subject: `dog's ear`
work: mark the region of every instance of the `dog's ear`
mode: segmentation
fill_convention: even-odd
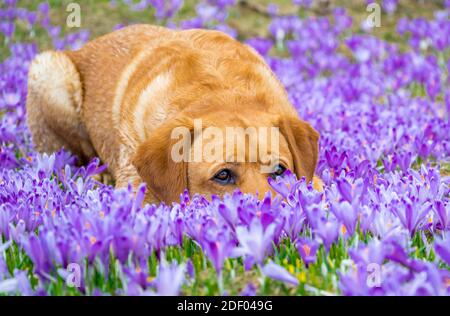
[[[318,158],[318,147],[319,133],[307,123],[294,116],[281,116],[279,120],[279,125],[280,131],[286,139],[291,153],[293,157],[294,167],[294,171],[299,180],[303,175],[309,183],[313,178]]]
[[[190,152],[188,152],[191,143],[191,137],[193,128],[192,121],[185,118],[174,118],[156,129],[149,138],[138,147],[134,155],[132,162],[144,182],[146,182],[148,189],[153,196],[161,202],[163,201],[167,203],[179,201],[180,194],[188,187],[187,167],[187,163]],[[180,137],[183,133],[185,138],[185,144],[189,146],[185,146],[182,160],[177,152],[174,157],[173,150],[175,145],[180,142]]]

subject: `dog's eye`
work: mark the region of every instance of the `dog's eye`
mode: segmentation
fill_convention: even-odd
[[[229,169],[223,169],[216,173],[216,174],[213,178],[214,181],[222,185],[233,184],[236,182],[232,173]]]
[[[279,165],[276,166],[274,171],[271,175],[271,177],[275,179],[276,177],[281,176],[285,173],[286,169],[284,166],[279,164]]]

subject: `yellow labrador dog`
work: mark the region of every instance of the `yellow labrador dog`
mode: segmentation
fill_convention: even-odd
[[[47,51],[37,56],[31,65],[29,73],[27,105],[28,123],[36,150],[43,152],[53,152],[63,147],[78,155],[82,160],[98,156],[106,163],[118,186],[124,186],[131,182],[135,187],[144,181],[148,186],[147,202],[168,202],[179,201],[179,195],[187,188],[191,194],[220,195],[238,188],[245,192],[262,194],[269,190],[268,177],[282,176],[286,169],[290,169],[299,177],[305,177],[309,181],[313,180],[318,154],[318,133],[307,123],[299,119],[295,110],[288,100],[285,89],[261,57],[251,48],[220,32],[200,29],[179,31],[148,25],[133,25],[98,38],[76,51]],[[252,129],[259,131],[263,128],[271,128],[268,134],[276,138],[263,154],[240,153],[232,144],[223,154],[219,151],[231,141],[226,138],[226,128]],[[197,144],[201,138],[203,147],[214,148],[213,155],[222,159],[205,159],[201,151],[199,159],[174,160],[174,147],[181,138],[173,134],[179,127],[188,132],[188,143]],[[214,137],[198,136],[197,132],[205,131],[208,127],[214,127]],[[193,157],[195,145],[184,149],[183,157]],[[261,147],[265,137],[258,137],[255,147]],[[196,120],[203,125],[194,133]],[[262,165],[270,165],[271,171],[263,171]],[[217,136],[221,130],[225,138]],[[321,187],[318,179],[315,187]]]

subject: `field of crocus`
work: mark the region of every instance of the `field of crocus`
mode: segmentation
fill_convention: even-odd
[[[264,57],[286,87],[299,116],[308,121],[321,133],[320,156],[317,173],[324,181],[324,192],[315,191],[309,184],[289,173],[285,177],[270,181],[278,196],[255,196],[238,193],[209,201],[200,196],[181,195],[179,203],[172,205],[143,205],[144,185],[135,194],[131,188],[118,190],[97,180],[105,168],[97,159],[82,167],[70,153],[63,151],[47,156],[34,152],[26,124],[27,71],[30,61],[43,48],[74,49],[93,36],[86,28],[66,31],[53,22],[52,13],[56,8],[66,14],[62,1],[22,5],[22,1],[2,0],[0,10],[0,295],[391,295],[450,295],[450,76],[450,1],[441,1],[426,18],[401,16],[403,1],[383,1],[380,30],[359,22],[344,8],[333,6],[321,15],[315,13],[312,1],[292,0],[290,13],[283,13],[275,4],[259,7],[268,23],[261,32],[242,32],[230,19],[241,1],[231,0],[184,1],[180,0],[98,1],[110,9],[133,12],[151,22],[178,28],[201,27],[219,29],[251,45]],[[389,23],[392,29],[388,34],[383,32],[383,23]]]

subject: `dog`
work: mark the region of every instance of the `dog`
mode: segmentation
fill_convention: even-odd
[[[186,188],[191,193],[200,193],[208,197],[225,194],[238,188],[245,193],[264,193],[271,190],[267,178],[282,176],[288,168],[299,178],[305,177],[307,181],[314,180],[314,186],[320,189],[322,183],[314,175],[318,157],[319,134],[310,124],[298,118],[297,112],[288,100],[287,92],[260,55],[255,50],[219,31],[196,29],[179,31],[151,25],[133,25],[113,32],[86,43],[81,49],[74,51],[47,51],[37,55],[30,65],[28,81],[27,110],[27,121],[35,148],[39,152],[53,153],[63,147],[86,161],[97,156],[107,165],[117,187],[124,187],[130,183],[136,188],[142,181],[147,184],[146,202],[178,202],[180,195]],[[241,161],[233,160],[238,153],[233,146],[223,161],[193,160],[173,161],[173,149],[177,140],[172,136],[175,129],[181,127],[193,134],[194,120],[201,120],[203,128],[212,127],[224,132],[227,127],[249,128],[276,127],[271,135],[277,137],[277,146],[269,147],[267,153],[250,160],[247,152]],[[218,148],[225,145],[212,138],[203,140],[203,145]],[[261,172],[263,165],[269,165],[274,163],[272,172]],[[189,148],[183,157],[191,157],[195,149]],[[195,134],[191,142],[199,142]]]

